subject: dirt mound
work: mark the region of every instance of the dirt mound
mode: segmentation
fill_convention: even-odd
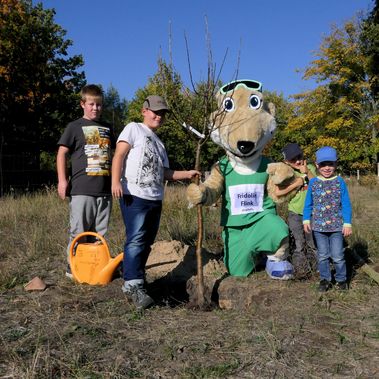
[[[2,324],[0,359],[0,377],[22,378],[87,377],[122,378],[131,377],[164,378],[226,377],[231,378],[378,378],[378,287],[369,282],[365,276],[356,276],[349,291],[343,293],[334,289],[322,295],[317,292],[317,277],[310,281],[272,281],[263,270],[247,278],[223,277],[225,270],[220,257],[203,250],[205,282],[214,284],[207,286],[223,311],[199,312],[180,305],[188,295],[188,284],[193,283],[196,272],[195,249],[176,241],[155,243],[147,267],[147,281],[157,306],[142,313],[136,312],[121,290],[122,279],[118,278],[105,286],[79,285],[53,270],[44,271],[40,266],[32,275],[39,273],[48,286],[44,292],[26,291],[22,285],[3,291],[0,297],[0,320]]]
[[[150,283],[167,275],[172,276],[174,280],[187,279],[193,275],[196,275],[196,258],[195,247],[186,245],[178,241],[159,241],[154,244],[147,263],[147,279]],[[222,257],[209,252],[203,248],[202,253],[203,262],[204,264],[203,271],[205,275],[211,275],[216,272],[226,272],[225,266],[221,260]]]
[[[288,290],[288,285],[271,279],[263,272],[245,278],[229,277],[221,257],[202,250],[204,285],[204,294],[208,304],[212,303],[217,307],[224,309],[235,309],[240,310],[256,308],[262,304],[270,304],[282,298]],[[159,241],[154,244],[147,264],[147,280],[151,287],[151,291],[155,292],[155,296],[163,298],[173,298],[196,303],[198,291],[197,267],[195,247],[185,245],[178,241]]]
[[[157,297],[173,299],[180,301],[188,301],[191,294],[195,289],[191,292],[187,293],[187,283],[196,281],[197,267],[195,247],[186,245],[178,241],[159,241],[154,244],[147,263],[146,270],[146,279],[151,292]],[[212,278],[217,279],[226,273],[225,267],[222,261],[222,257],[209,252],[203,248],[202,252],[203,268],[203,272],[206,282],[209,282],[208,286],[211,293],[214,280],[209,281],[207,278]]]

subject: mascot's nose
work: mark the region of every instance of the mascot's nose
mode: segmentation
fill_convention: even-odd
[[[255,145],[253,142],[249,141],[240,141],[237,143],[237,147],[239,151],[243,154],[248,154],[254,149]]]

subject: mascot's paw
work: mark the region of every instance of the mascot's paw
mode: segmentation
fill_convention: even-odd
[[[294,177],[294,170],[288,165],[284,163],[280,162],[276,163],[269,163],[267,166],[267,172],[270,176],[271,181],[276,185],[284,185],[289,184],[293,181]]]
[[[297,188],[296,188],[287,194],[282,196],[277,196],[275,193],[275,186],[277,186],[281,189],[285,188],[289,185],[293,183],[296,178],[293,169],[288,165],[279,161],[278,163],[272,163],[268,164],[266,172],[269,174],[269,180],[268,178],[267,188],[269,196],[273,199],[275,203],[282,203],[288,201],[293,198],[297,191]]]
[[[189,206],[192,207],[199,204],[202,204],[204,200],[206,188],[202,185],[197,185],[193,183],[191,183],[187,188],[187,199],[189,203]]]

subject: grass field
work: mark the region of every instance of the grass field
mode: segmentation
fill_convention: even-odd
[[[134,310],[120,290],[121,278],[101,287],[74,284],[64,276],[68,220],[68,204],[58,199],[54,189],[47,189],[41,193],[16,198],[4,197],[0,201],[0,378],[379,378],[379,288],[377,283],[355,267],[352,271],[351,289],[346,292],[331,291],[321,296],[317,291],[317,280],[280,282],[267,280],[265,272],[256,273],[253,279],[267,282],[267,292],[253,308],[243,311],[214,309],[207,312],[188,309],[184,303],[171,306],[163,299],[153,308],[141,313]],[[379,267],[379,186],[375,183],[364,185],[351,181],[349,185],[353,208],[353,235],[348,242],[360,255],[367,256],[371,267]],[[196,237],[196,217],[194,209],[187,209],[183,186],[167,187],[161,226],[157,240],[178,240],[191,245]],[[205,246],[208,251],[221,251],[218,209],[205,209],[206,240]],[[123,249],[124,232],[118,205],[114,204],[109,234],[107,240],[114,255]],[[35,276],[41,277],[49,285],[44,292],[26,292],[22,286]]]

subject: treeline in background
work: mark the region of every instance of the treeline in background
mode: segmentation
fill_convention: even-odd
[[[82,69],[84,63],[82,55],[69,56],[67,50],[74,42],[65,38],[66,31],[54,22],[55,10],[43,8],[42,4],[33,5],[31,0],[0,0],[0,196],[8,193],[30,191],[56,183],[55,164],[56,144],[67,123],[83,115],[79,103],[79,91],[86,83],[85,73]],[[286,143],[296,141],[304,148],[306,157],[313,157],[316,150],[323,145],[335,146],[339,153],[339,166],[342,173],[352,175],[358,170],[363,174],[376,175],[379,153],[378,131],[379,127],[379,0],[375,0],[369,13],[357,15],[341,26],[334,26],[328,35],[324,37],[314,59],[302,72],[303,80],[312,79],[318,83],[316,88],[306,92],[285,97],[281,93],[265,91],[266,99],[276,104],[278,129],[275,137],[265,153],[275,160],[282,160],[280,150]],[[132,120],[141,121],[140,111],[144,98],[149,94],[153,93],[165,96],[169,104],[175,104],[175,112],[169,115],[165,124],[158,132],[166,146],[172,168],[178,169],[194,167],[196,149],[198,145],[196,138],[181,126],[183,121],[202,130],[204,122],[204,112],[211,113],[215,104],[204,110],[202,100],[209,89],[209,82],[195,82],[191,88],[185,85],[173,65],[159,58],[156,73],[147,80],[147,84],[136,91],[133,100],[121,99],[117,89],[112,86],[104,90],[105,97],[103,118],[113,125],[117,136],[127,122]],[[213,142],[207,141],[202,147],[200,162],[202,171],[208,171],[211,166],[223,153]],[[216,88],[223,83],[215,79],[212,87]]]

